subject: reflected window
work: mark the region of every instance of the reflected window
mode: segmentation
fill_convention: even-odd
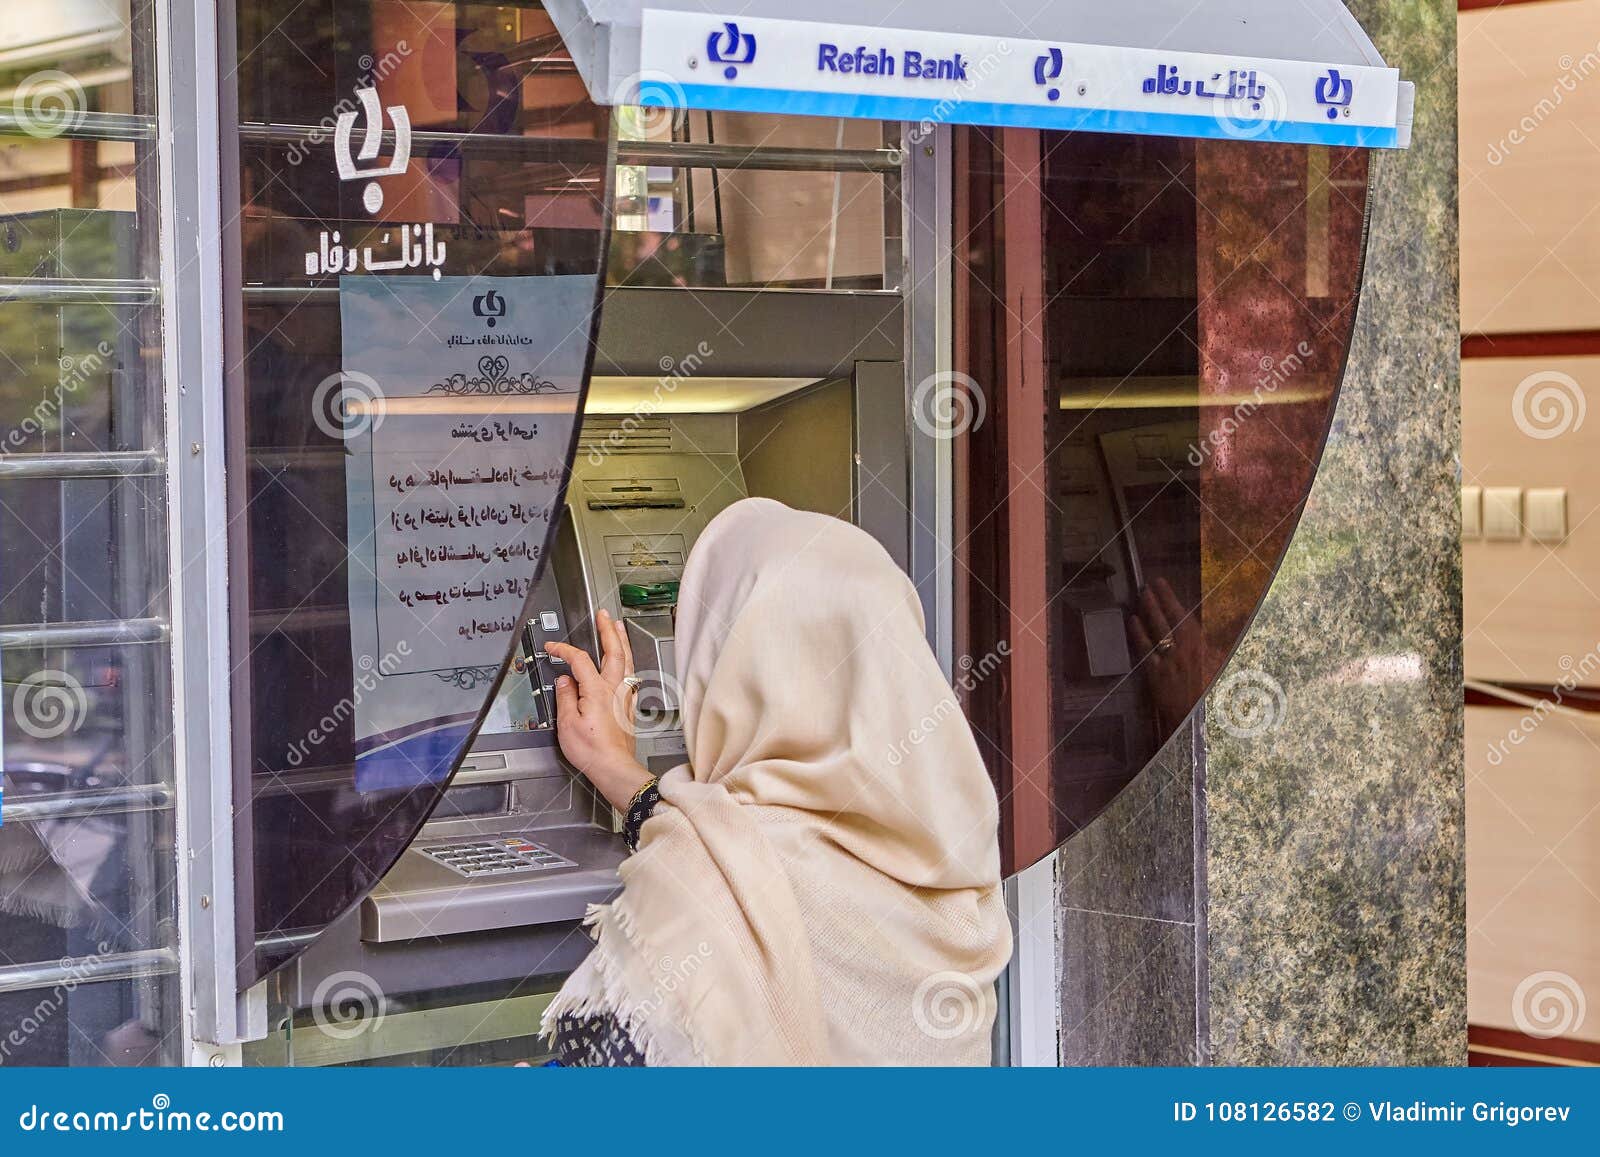
[[[613,285],[854,290],[898,289],[902,272],[899,125],[869,120],[628,107],[620,110],[616,221],[609,275]]]
[[[3,794],[0,798],[0,1065],[145,1065],[177,1058],[179,1010],[174,921],[170,674],[163,455],[159,208],[153,5],[142,0],[65,4],[52,0],[11,0],[0,19],[0,630],[3,649]]]
[[[241,910],[253,915],[240,939],[241,985],[279,967],[365,894],[403,851],[436,802],[492,693],[553,525],[587,370],[603,262],[608,164],[608,116],[594,105],[540,4],[408,3],[401,0],[241,0],[236,4],[238,222],[229,240],[230,500],[235,513],[233,594],[238,797],[251,801],[239,840]]]
[[[1006,136],[969,133],[962,143],[972,161],[964,193],[970,240],[964,263],[968,371],[1003,413],[963,447],[970,526],[967,554],[976,586],[1010,592],[998,608],[974,595],[968,644],[976,655],[1005,643],[1028,682],[974,688],[971,697],[1006,797],[1009,867],[1024,868],[1097,816],[1185,721],[1234,651],[1284,555],[1317,469],[1348,353],[1362,270],[1368,167],[1364,150],[1097,134]],[[998,246],[1004,229],[1038,230],[1043,268],[1027,267],[1028,242]],[[997,307],[1008,299],[1024,302],[1020,313]],[[1042,419],[1042,439],[1026,425]]]

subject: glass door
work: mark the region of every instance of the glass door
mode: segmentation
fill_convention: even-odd
[[[532,2],[420,4],[391,0],[237,0],[224,72],[232,81],[234,135],[224,144],[225,288],[230,483],[239,987],[246,988],[293,958],[370,891],[402,854],[442,796],[502,673],[560,508],[592,352],[608,233],[609,116],[593,104],[541,5]]]
[[[11,0],[0,13],[0,631],[3,794],[0,798],[0,1065],[111,1065],[171,1063],[180,1053],[174,894],[173,813],[160,252],[154,3],[143,0]]]

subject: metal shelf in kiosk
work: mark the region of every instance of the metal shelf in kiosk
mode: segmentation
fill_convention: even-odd
[[[476,46],[457,78],[474,97],[440,103],[424,75],[426,55],[399,51],[410,15],[398,0],[333,7],[354,55],[302,90],[284,88],[264,3],[236,0],[237,90],[223,188],[242,205],[225,247],[231,533],[235,769],[235,941],[202,946],[245,996],[207,1030],[221,1042],[259,1038],[263,979],[275,1021],[261,1060],[316,1021],[335,977],[361,974],[406,1030],[392,1050],[368,1036],[346,1053],[322,1039],[300,1059],[330,1063],[427,1054],[447,1011],[514,995],[542,1000],[584,956],[583,911],[614,893],[624,852],[613,813],[562,761],[554,737],[547,638],[592,646],[594,614],[603,608],[626,623],[647,678],[639,757],[661,771],[685,757],[673,680],[673,610],[684,564],[706,522],[739,497],[759,494],[852,519],[879,539],[919,586],[936,650],[951,661],[950,444],[916,408],[920,385],[950,372],[949,124],[1379,147],[1406,144],[1412,96],[1339,3],[1150,3],[1131,11],[1082,0],[1053,5],[1029,31],[945,0],[915,8],[818,0],[801,22],[770,2],[718,17],[685,0],[626,5],[578,0],[456,6],[454,36]],[[822,223],[803,237],[782,237],[783,214],[740,214],[752,196],[771,196]],[[342,109],[338,133],[324,132],[322,107]],[[611,121],[614,100],[648,107]]]

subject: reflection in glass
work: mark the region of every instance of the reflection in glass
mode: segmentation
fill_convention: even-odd
[[[1045,492],[1044,525],[1020,541],[1003,517],[984,518],[968,546],[976,578],[998,590],[1018,577],[1000,568],[1043,568],[1045,603],[1031,625],[1047,639],[1048,686],[1009,689],[1035,706],[1001,719],[1000,687],[977,688],[973,698],[1009,807],[1008,870],[1026,867],[1099,814],[1181,726],[1228,659],[1267,589],[1309,493],[1343,373],[1355,316],[1365,236],[1367,155],[1359,150],[1128,136],[1043,134],[1039,200],[1044,258],[1040,318],[1045,410],[1044,454],[1036,475]],[[1001,152],[981,133],[963,142],[973,160],[967,195],[974,228],[964,267],[968,280],[967,350],[973,376],[1010,400],[1016,389],[1004,349],[1014,322],[993,307],[986,291],[1003,296],[1006,273],[991,223],[1027,182],[1005,183]],[[965,448],[972,508],[1006,510],[994,463],[1004,461],[1007,416]],[[1046,791],[1017,790],[1031,770],[1007,765],[1007,753],[1030,728],[1049,765]],[[972,654],[983,654],[1014,627],[980,612],[971,627]],[[1024,819],[1019,807],[1049,812]]]
[[[856,290],[897,289],[901,270],[898,129],[880,121],[629,107],[620,113],[617,213],[609,273],[612,285]]]
[[[161,474],[161,342],[153,6],[145,0],[84,4],[15,0],[6,6],[0,58],[0,622],[5,638],[0,706],[4,754],[0,833],[0,1066],[144,1064],[176,1058],[179,1013],[174,960],[173,848],[164,484]]]
[[[604,247],[608,129],[538,4],[411,4],[395,0],[240,0],[237,16],[240,215],[232,263],[230,466],[238,541],[234,544],[236,736],[250,823],[240,831],[240,907],[248,914],[239,949],[242,986],[280,966],[369,890],[401,853],[437,800],[500,672],[552,522],[587,367]]]

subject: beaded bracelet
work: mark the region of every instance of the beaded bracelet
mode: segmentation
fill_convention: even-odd
[[[630,852],[637,852],[642,825],[651,815],[660,799],[659,782],[658,778],[652,778],[635,793],[630,802],[626,815],[623,834],[625,842]]]

